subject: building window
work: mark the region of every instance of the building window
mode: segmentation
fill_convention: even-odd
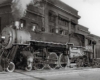
[[[59,32],[59,29],[57,27],[55,31],[58,35]]]
[[[68,35],[69,34],[68,30],[65,30],[65,35]]]
[[[49,13],[49,22],[56,23],[56,16],[55,12],[50,10]]]
[[[68,19],[67,21],[65,18],[64,18],[60,16],[58,16],[58,24],[62,26],[68,27],[69,25]]]
[[[64,31],[61,27],[59,30],[59,34],[64,35]]]
[[[32,31],[38,31],[38,24],[34,23],[31,23],[31,27],[30,25]]]
[[[51,33],[55,33],[55,29],[54,26],[48,26],[50,27],[50,31]]]
[[[35,31],[36,30],[36,26],[34,24],[32,27],[32,31]]]
[[[91,45],[92,43],[92,41],[88,39],[88,45]]]
[[[49,16],[48,20],[49,18],[49,26],[50,24],[49,28],[51,33],[56,33],[56,28],[55,30],[56,26],[56,13],[55,12],[50,10],[48,16]]]
[[[26,20],[20,19],[20,27],[22,28],[26,26]]]
[[[71,23],[71,31],[75,31],[75,26],[77,26],[73,23]]]

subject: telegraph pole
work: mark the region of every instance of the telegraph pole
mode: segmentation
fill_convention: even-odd
[[[71,29],[70,31],[71,23],[69,20],[68,32],[68,41],[67,45],[68,47],[68,54],[67,59],[68,59],[67,63],[67,67],[70,67],[70,44],[71,46],[70,41],[70,35],[71,31],[70,33]]]
[[[43,27],[45,30],[45,11],[47,3],[47,0],[42,0],[43,4]]]

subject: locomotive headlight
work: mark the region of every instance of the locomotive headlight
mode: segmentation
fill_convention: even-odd
[[[5,36],[0,36],[0,43],[4,42],[5,38]]]
[[[1,39],[5,40],[3,39],[7,38],[5,36],[1,36]]]
[[[5,48],[6,49],[11,48],[13,45],[14,44],[16,35],[15,34],[15,30],[13,28],[9,27],[5,27],[2,31],[2,37],[1,35],[2,44]]]

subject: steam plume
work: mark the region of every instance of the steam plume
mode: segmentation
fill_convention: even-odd
[[[34,0],[12,0],[12,7],[11,5],[12,9],[12,13],[14,17],[15,20],[17,20],[25,16],[27,7],[29,4],[34,2]]]
[[[42,1],[40,0],[11,0],[12,2],[11,9],[12,7],[12,14],[14,18],[14,20],[18,20],[23,17],[25,16],[27,8],[28,5],[31,4],[35,5],[37,2]],[[0,0],[0,4],[4,3],[5,2],[10,1],[8,0]]]
[[[9,0],[0,0],[0,4],[4,3],[5,2]]]

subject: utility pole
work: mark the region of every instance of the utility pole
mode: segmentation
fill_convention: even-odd
[[[43,27],[45,30],[45,11],[47,3],[47,0],[42,0],[43,6]]]
[[[70,32],[71,22],[69,20],[68,32],[68,43],[70,43]]]
[[[70,31],[71,26],[71,22],[69,20],[68,32],[68,44],[67,42],[68,50],[68,55],[67,59],[68,59],[67,63],[67,67],[70,67],[70,44],[71,46],[70,41],[70,37],[71,29]]]

